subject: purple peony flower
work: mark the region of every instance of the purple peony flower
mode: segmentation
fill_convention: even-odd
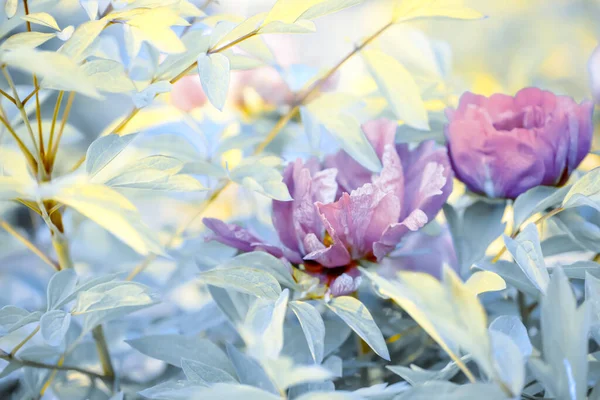
[[[300,160],[289,164],[282,175],[293,200],[288,202],[273,201],[273,223],[283,247],[267,245],[242,228],[213,219],[204,219],[205,223],[214,233],[210,238],[244,251],[262,250],[286,259],[294,265],[302,264],[307,272],[320,278],[329,288],[332,295],[337,296],[354,292],[360,283],[360,275],[356,267],[361,260],[379,261],[398,245],[407,233],[418,230],[438,213],[452,190],[452,172],[445,150],[435,148],[434,142],[426,142],[411,151],[407,145],[395,145],[396,122],[386,120],[376,120],[363,125],[363,129],[382,162],[382,171],[376,175],[364,168],[343,151],[327,158],[323,166],[314,158],[304,163]]]
[[[449,122],[445,130],[451,162],[456,175],[471,191],[496,198],[514,198],[531,188],[539,185],[560,186],[564,183],[590,150],[593,130],[592,118],[593,102],[577,103],[571,98],[534,88],[527,88],[518,92],[515,97],[499,94],[495,94],[488,98],[468,92],[462,95],[457,110],[450,109],[446,111]]]

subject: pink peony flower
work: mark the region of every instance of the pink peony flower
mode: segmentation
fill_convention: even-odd
[[[500,94],[496,94],[488,98],[468,92],[462,95],[457,110],[450,109],[446,111],[449,122],[445,130],[450,158],[456,175],[471,191],[495,198],[514,198],[531,188],[539,185],[558,186],[563,185],[590,150],[593,130],[592,118],[593,102],[576,103],[572,98],[533,88],[527,88],[518,92],[515,97]]]
[[[327,158],[324,169],[315,158],[304,163],[300,160],[290,163],[284,172],[284,181],[293,199],[289,202],[273,201],[273,223],[283,247],[267,245],[244,229],[215,219],[204,219],[205,223],[214,233],[210,238],[244,251],[262,250],[286,259],[294,265],[303,264],[307,272],[320,278],[329,288],[332,295],[337,296],[350,293],[357,289],[360,279],[357,267],[361,260],[380,261],[397,246],[407,233],[418,230],[438,213],[452,190],[452,172],[444,149],[436,149],[433,142],[426,142],[411,151],[407,145],[395,145],[396,123],[388,120],[376,120],[363,125],[363,129],[381,160],[383,167],[380,174],[374,176],[343,151]]]
[[[189,75],[182,78],[172,86],[171,94],[171,98],[174,106],[185,112],[189,112],[206,104],[208,100],[202,88],[198,75]]]

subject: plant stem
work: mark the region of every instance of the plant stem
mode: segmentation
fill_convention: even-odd
[[[27,160],[30,167],[34,175],[37,175],[37,170],[38,168],[36,159],[27,147],[16,133],[8,121],[2,116],[0,116],[0,121],[5,127],[9,132],[16,142],[21,151],[24,155]]]
[[[554,209],[546,214],[543,215],[533,222],[536,226],[540,224],[564,210],[565,209],[561,207],[557,207],[559,208]],[[507,249],[504,245],[501,249],[492,260],[492,263],[496,263],[501,257]],[[514,240],[517,236],[521,231],[521,227],[520,226],[511,236]]]
[[[19,98],[18,93],[16,87],[8,70],[6,66],[4,66],[0,69],[2,69],[3,74],[13,93],[13,96],[16,102],[16,106],[19,111],[21,115],[22,119],[26,126],[30,136],[30,138],[34,147],[34,155],[37,165],[36,172],[38,176],[38,179],[45,177],[45,171],[41,168],[42,164],[39,150],[35,136],[28,117],[23,105]],[[8,124],[8,121],[5,123]]]
[[[257,155],[263,152],[266,148],[276,137],[287,124],[299,111],[301,105],[305,102],[310,99],[311,95],[317,93],[325,82],[332,76],[350,59],[393,25],[390,21],[356,47],[319,79],[297,100],[295,105],[282,117],[278,121],[260,144],[254,150],[253,155]],[[177,238],[191,226],[220,195],[225,189],[231,185],[231,181],[228,181],[214,190],[209,198],[202,203],[199,209],[188,221],[181,225],[168,241],[166,246],[170,247]],[[158,257],[153,254],[149,254],[139,265],[135,267],[127,278],[128,280],[132,280]],[[256,30],[222,47],[214,50],[208,50],[210,54],[226,50],[240,42],[256,35]],[[170,82],[173,83],[184,76],[197,65],[194,63]],[[132,118],[127,118],[112,132],[115,132],[123,128],[125,124],[123,122],[128,121]]]
[[[52,370],[75,371],[89,376],[95,379],[99,379],[107,383],[107,384],[111,382],[111,377],[106,376],[95,373],[95,372],[86,370],[81,368],[68,366],[63,366],[62,363],[59,365],[54,365],[31,361],[19,359],[9,354],[4,353],[0,355],[0,359],[10,362],[15,362],[20,364],[25,367],[39,368]]]
[[[56,270],[60,270],[60,267],[51,260],[38,248],[30,241],[13,228],[9,223],[3,220],[0,220],[0,227],[4,229],[27,247],[31,251],[36,255],[43,261],[52,267]]]
[[[50,133],[48,144],[49,154],[50,155],[53,147],[55,128],[58,117],[58,115],[64,94],[64,91],[60,91],[57,97],[54,110],[51,124]]]
[[[40,329],[40,325],[38,325],[31,333],[14,348],[11,351],[9,355],[10,357],[14,357],[17,352],[32,338],[38,333]]]
[[[16,100],[10,95],[6,92],[4,90],[0,89],[0,94],[2,95],[14,104],[16,105]]]
[[[99,325],[92,330],[93,339],[94,337],[100,361],[105,375],[111,378],[115,377],[115,373],[112,365],[110,353],[109,353],[107,344],[102,325]]]
[[[63,112],[60,129],[59,130],[56,141],[53,148],[48,150],[51,154],[49,163],[52,168],[53,166],[59,149],[59,145],[71,110],[75,95],[75,92],[70,92],[67,101],[67,103]]]

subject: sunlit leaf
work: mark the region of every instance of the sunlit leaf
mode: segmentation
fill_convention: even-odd
[[[427,112],[421,96],[419,88],[410,74],[403,65],[391,56],[379,50],[363,50],[362,53],[366,61],[368,67],[376,82],[379,89],[388,101],[390,106],[398,118],[402,120],[408,125],[421,130],[429,130],[429,125]]]
[[[47,51],[40,51],[32,49],[25,49],[23,48],[2,54],[2,61],[8,65],[38,76],[43,78],[42,86],[59,90],[76,91],[92,97],[100,97],[91,81],[84,72],[82,68],[75,63],[71,58],[63,54]]]
[[[564,208],[568,208],[586,205],[595,208],[600,211],[600,168],[595,168],[587,173],[572,185],[570,189],[563,199],[562,205]]]
[[[60,31],[60,29],[56,21],[53,16],[45,12],[40,12],[38,13],[31,13],[27,15],[20,17],[25,20],[32,23],[51,28],[55,30]]]
[[[84,71],[91,79],[98,90],[113,93],[119,93],[135,91],[136,87],[126,73],[124,67],[121,63],[111,60],[93,60],[86,63],[81,67]]]
[[[363,0],[327,0],[314,5],[302,13],[299,17],[299,19],[313,19],[329,14],[337,12],[342,10],[356,5],[362,3]]]
[[[16,0],[5,0],[5,6],[4,10],[6,15],[9,19],[14,17],[17,11],[18,5],[18,1]]]
[[[89,175],[93,176],[97,174],[101,171],[126,148],[137,135],[133,134],[122,136],[113,134],[101,137],[94,141],[87,150],[86,161],[86,170]]]
[[[464,0],[396,0],[396,6],[393,13],[392,20],[395,22],[401,22],[412,19],[421,18],[440,18],[463,19],[468,20],[485,18],[485,16],[477,11],[468,7],[464,6]]]
[[[479,294],[487,292],[504,290],[506,287],[506,282],[498,274],[488,271],[477,271],[465,282],[465,286],[469,289],[473,291],[474,293]]]
[[[54,33],[28,32],[23,32],[11,36],[0,45],[0,50],[13,50],[21,48],[35,48],[48,41],[56,36]]]
[[[266,373],[263,368],[258,362],[242,353],[231,344],[227,343],[227,352],[241,384],[250,385],[277,395],[279,394],[278,390],[273,384],[271,380]]]

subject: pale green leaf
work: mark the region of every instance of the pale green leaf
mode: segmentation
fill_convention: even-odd
[[[89,46],[93,43],[107,25],[108,21],[104,18],[99,20],[88,21],[78,26],[70,38],[59,50],[60,53],[65,55],[75,62],[80,62]]]
[[[325,333],[325,326],[322,318],[320,314],[313,306],[308,303],[297,301],[293,301],[289,305],[292,310],[296,315],[300,323],[315,363],[319,364],[323,361]]]
[[[188,25],[188,23],[173,11],[167,7],[158,7],[142,13],[135,14],[127,21],[127,25],[131,28],[130,32],[135,37],[137,41],[146,41],[160,51],[168,54],[175,53],[181,53],[186,51],[185,45],[170,27],[174,25]]]
[[[326,0],[315,5],[311,7],[304,12],[299,16],[299,19],[305,19],[309,20],[313,19],[329,14],[337,12],[342,10],[359,4],[363,2],[363,0]]]
[[[93,177],[101,171],[127,147],[136,136],[136,134],[132,134],[123,136],[113,134],[111,135],[103,136],[94,141],[87,150],[86,161],[86,170],[89,175]]]
[[[382,334],[365,305],[355,298],[347,296],[342,296],[333,299],[327,306],[334,312],[360,336],[378,355],[387,360],[390,360],[390,357],[385,340]]]
[[[207,52],[209,45],[210,36],[202,34],[205,33],[200,30],[188,31],[182,38],[181,38],[187,50],[185,52],[177,54],[169,54],[159,65],[156,75],[159,80],[171,80],[195,62],[200,55]]]
[[[229,86],[230,74],[230,63],[226,56],[217,53],[215,54],[202,54],[197,58],[199,76],[203,89],[213,106],[220,110],[222,110],[226,100]]]
[[[171,334],[164,335],[153,335],[131,340],[125,340],[128,344],[140,352],[148,356],[168,363],[180,368],[182,359],[186,359],[203,363],[225,371],[231,375],[235,375],[235,371],[228,358],[220,348],[207,339],[196,336],[190,337]]]
[[[51,39],[57,36],[53,33],[29,32],[22,32],[11,36],[3,42],[0,46],[0,50],[15,50],[21,48],[33,48],[37,47]]]
[[[93,60],[84,64],[82,67],[84,71],[90,78],[98,90],[113,93],[120,93],[133,91],[137,90],[132,81],[128,76],[122,64],[112,60]]]
[[[32,49],[20,49],[7,52],[2,55],[2,61],[8,65],[38,76],[38,78],[43,78],[41,85],[43,87],[68,91],[75,91],[89,96],[98,98],[101,97],[96,90],[93,83],[84,72],[82,68],[75,63],[71,58],[61,53],[46,51],[40,51]]]
[[[219,383],[206,388],[198,390],[195,394],[195,399],[208,400],[242,399],[245,400],[281,400],[281,396],[272,394],[251,386],[223,383]]]
[[[63,304],[65,299],[71,295],[75,288],[78,280],[77,275],[73,269],[65,269],[54,274],[48,283],[47,292],[47,310],[49,311],[59,307]]]
[[[20,17],[25,20],[32,23],[51,28],[55,30],[60,31],[60,29],[56,21],[53,16],[45,12],[39,12],[37,13],[31,13],[27,15]]]
[[[561,205],[565,208],[569,208],[586,205],[593,207],[600,211],[600,168],[595,168],[587,173],[573,184],[571,188],[565,196]]]
[[[366,168],[374,172],[380,171],[381,167],[381,163],[374,149],[362,131],[360,123],[353,115],[352,108],[356,106],[359,100],[343,93],[326,93],[311,102],[306,106],[306,110],[316,118],[336,139],[345,151],[358,162]]]
[[[250,35],[253,31],[257,30],[258,27],[266,15],[266,13],[260,13],[248,18],[242,22],[238,24],[226,34],[220,37],[217,42],[213,43],[212,47],[216,48],[229,43],[242,37]]]
[[[53,310],[48,312],[47,312],[41,317],[40,322],[41,333],[44,340],[49,346],[59,346],[66,334],[71,322],[71,314],[61,310]]]
[[[370,72],[374,78],[379,89],[386,99],[397,117],[402,120],[408,125],[417,129],[424,130],[429,130],[428,116],[419,88],[411,75],[401,63],[389,55],[379,50],[365,50],[362,52]]]
[[[316,26],[312,21],[308,20],[299,20],[293,23],[285,23],[281,21],[274,21],[264,25],[260,28],[259,33],[262,34],[278,34],[301,33],[311,33],[316,31]]]
[[[237,380],[230,374],[223,370],[204,363],[183,358],[181,361],[181,366],[187,378],[192,382],[207,385],[223,382],[224,383],[237,383]]]
[[[463,19],[468,20],[485,18],[485,16],[477,11],[464,5],[465,0],[398,0],[391,19],[395,22],[401,22],[412,19],[421,18],[440,18]]]
[[[297,21],[301,15],[311,8],[319,4],[328,1],[326,0],[304,0],[300,1],[296,0],[278,0],[264,19],[263,26],[264,26],[274,21],[279,21],[287,24],[291,24]]]
[[[505,235],[504,240],[507,249],[514,258],[516,262],[534,285],[539,290],[543,293],[545,292],[550,279],[544,260],[540,245],[538,232],[535,224],[531,223],[527,225],[515,239]]]
[[[280,173],[271,162],[276,159],[277,164],[281,164],[281,160],[277,158],[271,158],[265,157],[257,158],[249,157],[244,160],[230,172],[230,176],[231,180],[246,187],[251,190],[261,193],[273,199],[281,201],[288,201],[292,199]]]
[[[231,268],[216,269],[200,273],[200,280],[208,284],[219,287],[238,291],[260,297],[274,300],[278,298],[281,293],[281,287],[275,278],[267,272],[255,268],[241,267],[235,267]]]
[[[267,371],[272,378],[275,384],[280,390],[284,390],[290,387],[304,383],[311,382],[322,382],[327,380],[333,378],[333,374],[327,369],[319,365],[294,365],[290,358],[278,358],[280,359],[265,360],[264,364]]]
[[[5,13],[7,17],[9,19],[14,17],[17,11],[18,5],[18,0],[5,0]]]
[[[279,393],[261,365],[257,361],[242,353],[232,345],[230,343],[226,343],[227,353],[235,369],[236,374],[241,384],[250,385],[267,391],[274,394],[279,394]]]

